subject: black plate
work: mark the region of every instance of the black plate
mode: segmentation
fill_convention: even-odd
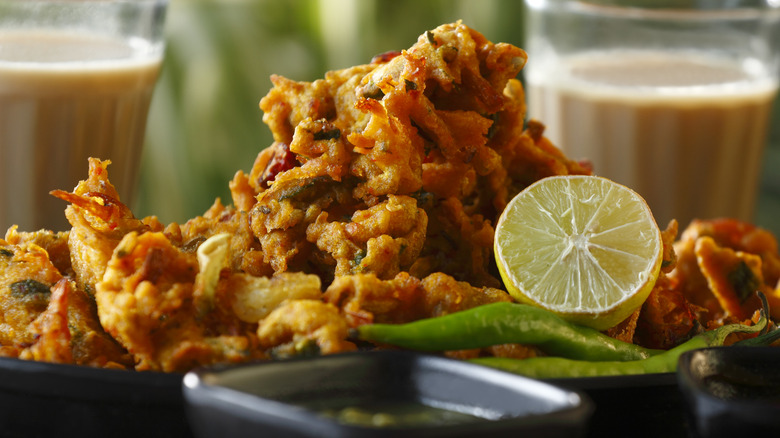
[[[39,436],[70,436],[76,432],[81,437],[132,436],[139,438],[170,437],[194,437],[185,416],[181,375],[110,370],[0,358],[0,436],[34,437]],[[584,392],[596,406],[587,431],[587,437],[625,436],[626,431],[648,431],[650,436],[687,437],[687,422],[684,405],[673,374],[561,379],[550,380],[551,383]]]
[[[588,438],[640,436],[671,438],[685,438],[690,437],[688,418],[686,414],[685,404],[677,384],[675,373],[601,377],[554,379],[546,380],[551,383],[583,392],[591,399],[596,408],[591,420],[587,435]]]
[[[168,437],[175,438],[192,436],[184,414],[181,388],[182,374],[149,373],[91,368],[72,365],[53,364],[6,358],[0,358],[0,437],[63,437],[67,436],[90,437],[133,437],[145,438]]]

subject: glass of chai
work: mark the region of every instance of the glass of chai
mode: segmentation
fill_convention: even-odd
[[[132,203],[144,138],[147,116],[164,49],[163,27],[168,0],[0,0],[0,223],[1,237],[9,226],[17,224],[21,230],[31,231],[43,228],[59,231],[69,228],[64,212],[66,204],[48,194],[53,189],[72,190],[79,181],[87,177],[88,157],[111,160],[110,177],[125,204]]]
[[[771,111],[778,90],[778,60],[780,56],[780,0],[526,0],[526,47],[529,57],[525,71],[529,116],[547,125],[546,135],[571,158],[591,160],[595,173],[633,188],[645,198],[662,228],[674,217],[684,228],[693,218],[731,217],[748,221],[752,220]]]

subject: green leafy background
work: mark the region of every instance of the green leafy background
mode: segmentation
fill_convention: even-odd
[[[427,29],[460,19],[492,40],[523,46],[523,2],[519,0],[171,0],[166,26],[167,51],[149,117],[139,193],[132,207],[137,216],[157,215],[163,222],[181,222],[203,213],[218,197],[230,204],[228,183],[238,169],[248,171],[259,151],[271,144],[271,133],[263,123],[258,103],[271,87],[269,77],[273,72],[295,80],[311,81],[322,77],[326,71],[369,62],[372,56],[387,51],[407,48]],[[774,123],[769,146],[766,151],[756,223],[780,235],[780,123]]]

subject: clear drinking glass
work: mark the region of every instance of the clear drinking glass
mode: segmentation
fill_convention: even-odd
[[[149,107],[164,51],[163,28],[168,0],[0,0],[0,230],[16,224],[26,232],[43,228],[59,231],[69,228],[64,213],[66,203],[48,194],[53,189],[73,190],[78,181],[87,177],[88,157],[110,159],[109,174],[124,203],[130,203],[133,199]]]
[[[592,0],[527,0],[526,48],[530,57],[525,71],[530,116],[547,125],[546,135],[572,158],[591,160],[595,173],[632,187],[646,199],[661,227],[675,217],[684,228],[692,218],[732,217],[748,221],[752,219],[771,110],[777,93],[780,50],[780,0]]]

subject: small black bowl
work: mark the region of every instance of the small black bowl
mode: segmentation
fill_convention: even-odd
[[[559,437],[583,436],[593,408],[589,400],[578,392],[563,389],[546,383],[478,365],[437,356],[398,351],[378,351],[332,355],[309,359],[297,359],[240,365],[232,367],[201,369],[188,373],[184,380],[184,394],[187,413],[193,432],[200,437],[385,437],[389,436],[418,437],[514,436]],[[420,423],[400,424],[383,427],[333,418],[347,411],[357,410],[356,418],[406,420],[419,418],[421,412],[432,415]],[[374,416],[376,404],[391,411],[392,415]],[[450,419],[433,425],[440,414]]]
[[[692,435],[704,438],[747,436],[776,436],[780,431],[780,347],[741,347],[731,346],[701,349],[685,353],[680,357],[677,374],[679,386],[687,405]]]

